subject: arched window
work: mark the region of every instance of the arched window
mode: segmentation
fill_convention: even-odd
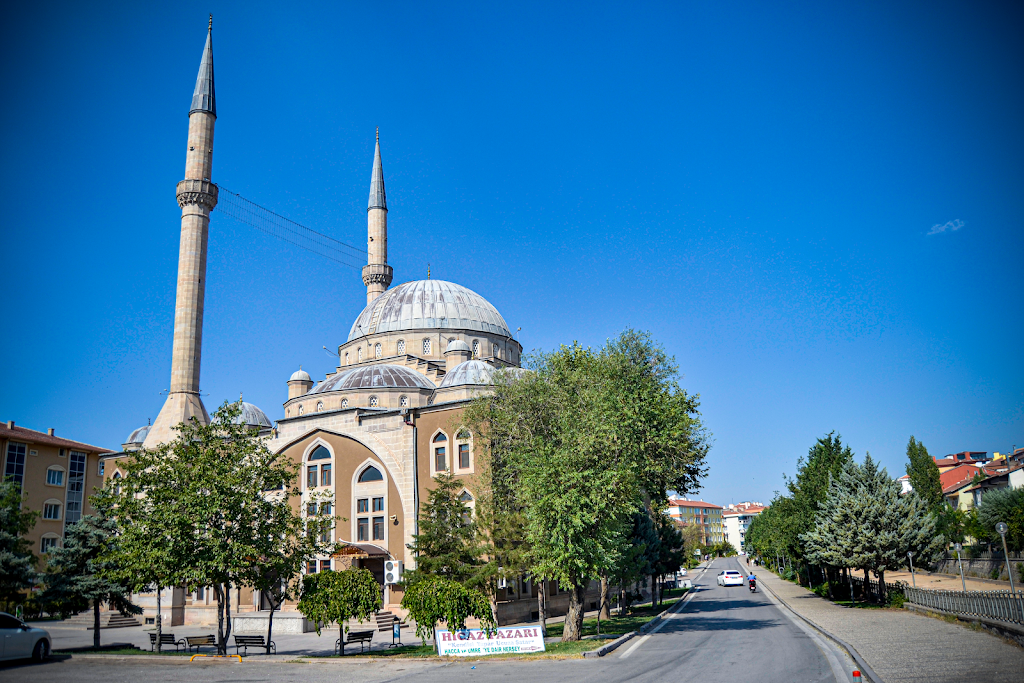
[[[348,399],[347,398],[343,398],[341,404],[342,409],[347,409],[349,405]]]
[[[492,347],[493,354],[492,352],[493,357],[498,358],[499,356],[499,348],[497,344],[493,344]]]
[[[298,415],[302,415],[304,411],[304,407],[303,405],[299,405],[298,408]]]
[[[331,455],[328,449],[326,449],[323,445],[319,445],[316,449],[313,450],[308,459],[308,460],[312,461],[313,460],[330,459]]]
[[[60,501],[51,499],[46,501],[43,506],[43,513],[42,518],[45,520],[61,520],[61,515],[62,505]]]
[[[422,348],[424,355],[430,355],[431,351],[431,338],[424,338],[422,344]]]
[[[379,358],[378,359],[382,357],[382,346],[380,343],[376,343],[374,347],[374,352],[375,358]]]
[[[63,468],[56,466],[52,466],[46,470],[46,484],[53,486],[64,486],[64,475],[65,471]]]
[[[433,468],[435,473],[440,473],[448,470],[447,454],[446,449],[447,437],[443,432],[439,432],[433,439]]]
[[[468,491],[464,491],[459,497],[459,500],[464,503],[471,503],[475,500]]]
[[[120,495],[121,490],[120,484],[121,476],[120,472],[115,472],[112,478],[114,483],[114,489],[115,495]]]
[[[324,408],[324,405],[322,401],[318,401],[316,407],[316,411],[318,412],[322,412]]]
[[[53,548],[57,547],[59,538],[56,534],[48,533],[41,536],[40,549],[41,553],[46,554]]]
[[[457,499],[468,509],[462,514],[462,519],[465,524],[469,524],[472,519],[472,515],[475,508],[473,496],[467,491],[464,491]]]
[[[378,481],[382,481],[383,477],[380,471],[375,466],[369,466],[361,472],[358,478],[358,483],[364,483]]]
[[[406,354],[406,344],[404,340],[399,340],[397,343],[397,354]]]
[[[474,358],[480,358],[480,344],[479,340],[474,340],[472,344],[472,354]]]
[[[376,396],[371,396],[369,400],[369,406],[374,408],[378,407],[378,402],[379,404],[378,397]]]
[[[357,349],[357,361],[361,363],[363,356],[363,351],[361,347]]]
[[[347,351],[344,356],[344,362],[346,366],[349,364],[349,354]]]
[[[408,397],[404,395],[402,395],[399,400],[400,404],[400,407],[408,407],[409,404]]]
[[[457,468],[460,470],[471,470],[471,455],[470,451],[471,445],[471,436],[468,430],[463,429],[458,432],[456,437],[457,443]]]

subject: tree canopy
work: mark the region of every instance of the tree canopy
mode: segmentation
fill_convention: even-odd
[[[25,536],[33,527],[38,516],[36,512],[22,509],[23,494],[19,485],[13,481],[0,482],[0,603],[5,611],[13,611],[13,605],[22,602],[25,596],[25,591],[33,586],[37,580],[36,561],[30,543]]]

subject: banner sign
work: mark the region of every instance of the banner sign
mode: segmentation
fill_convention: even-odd
[[[475,656],[505,653],[517,653],[540,652],[546,649],[539,624],[532,626],[500,627],[489,636],[483,629],[468,629],[452,633],[442,629],[436,629],[435,638],[440,656]]]

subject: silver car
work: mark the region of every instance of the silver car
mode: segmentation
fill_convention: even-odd
[[[30,657],[37,661],[42,661],[49,655],[52,641],[50,635],[46,630],[30,626],[10,614],[0,612],[0,660],[24,659]]]

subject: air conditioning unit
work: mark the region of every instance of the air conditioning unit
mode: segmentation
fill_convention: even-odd
[[[384,564],[384,581],[385,585],[400,583],[403,570],[403,564],[401,561],[387,560]]]

